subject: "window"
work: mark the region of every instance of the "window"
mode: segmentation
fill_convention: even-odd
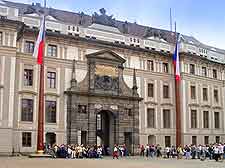
[[[217,136],[215,137],[216,143],[220,143],[220,136]]]
[[[189,87],[191,88],[191,99],[196,99],[196,87],[194,86]]]
[[[153,99],[154,95],[154,85],[152,83],[148,83],[148,97],[152,97]]]
[[[25,52],[28,53],[33,53],[34,49],[34,42],[30,41],[26,41],[25,44]]]
[[[203,111],[203,128],[209,128],[209,112],[207,111]]]
[[[219,117],[219,112],[214,112],[214,117],[215,129],[219,129],[220,127],[220,117],[219,119],[220,115]]]
[[[75,26],[73,26],[73,31],[75,31]]]
[[[195,65],[194,64],[190,64],[190,74],[194,74],[193,75],[195,74]]]
[[[214,99],[217,104],[219,100],[218,95],[218,90],[216,89],[214,89]]]
[[[4,33],[0,32],[0,45],[4,44],[3,43],[3,34]]]
[[[209,136],[204,136],[204,141],[205,145],[208,145],[209,143]]]
[[[195,110],[191,110],[191,128],[197,128],[197,111]]]
[[[168,67],[168,63],[163,63],[163,72],[168,73],[169,71]]]
[[[24,86],[32,86],[33,84],[33,70],[31,69],[24,69]]]
[[[68,30],[70,30],[70,26],[68,26]]]
[[[193,145],[197,145],[197,136],[192,136],[192,143]]]
[[[171,120],[170,114],[170,110],[166,109],[163,109],[163,128],[170,128],[170,118]]]
[[[163,98],[169,98],[169,86],[167,85],[163,85]]]
[[[213,69],[213,78],[217,79],[217,70],[215,69]]]
[[[22,99],[22,100],[21,104],[22,102],[21,115],[21,121],[25,121],[32,122],[33,120],[33,100],[31,99]]]
[[[46,103],[46,109],[45,114],[47,124],[48,123],[56,123],[56,101],[48,101],[44,102]]]
[[[56,88],[56,72],[47,72],[47,82],[48,88]]]
[[[147,127],[150,128],[155,128],[155,110],[152,108],[148,108],[147,111]]]
[[[48,45],[48,56],[55,57],[57,57],[57,46],[55,45]]]
[[[97,122],[96,120],[97,124],[96,123],[97,126],[97,130],[101,130],[102,128],[101,119],[102,121],[101,116],[101,114],[97,114],[96,118],[97,116]]]
[[[78,113],[87,113],[87,106],[85,105],[78,105]]]
[[[207,101],[208,99],[208,93],[207,88],[203,88],[203,101]]]
[[[132,116],[132,109],[130,108],[125,108],[126,113],[128,116]]]
[[[31,132],[22,132],[22,146],[25,147],[31,147]]]
[[[154,71],[154,64],[152,60],[147,60],[147,70],[152,71]]]
[[[167,147],[171,147],[171,137],[169,136],[165,136],[165,146]]]
[[[206,67],[202,67],[202,75],[206,77],[207,75],[207,71]]]

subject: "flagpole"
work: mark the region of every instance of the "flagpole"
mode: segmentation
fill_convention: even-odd
[[[175,95],[176,103],[176,147],[179,147],[181,144],[181,118],[180,103],[180,78],[178,81],[176,78],[176,66],[174,66],[174,71],[175,87],[175,93],[176,97]],[[175,24],[175,34],[176,44],[178,41],[177,36],[176,25],[176,21]],[[179,51],[178,49],[178,53],[179,55]],[[179,48],[178,46],[177,48]]]
[[[37,141],[37,153],[39,154],[43,154],[44,152],[44,63],[45,47],[43,47],[43,59],[42,57],[43,62],[40,65],[40,69],[39,82],[39,97],[38,114],[38,124]],[[46,8],[46,0],[44,2],[44,9],[47,9]],[[44,18],[42,19],[45,19],[45,10],[44,11]]]

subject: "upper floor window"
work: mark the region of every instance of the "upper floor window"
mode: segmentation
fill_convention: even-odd
[[[50,45],[49,43],[48,48],[48,56],[57,57],[57,46],[55,45]]]
[[[169,98],[169,86],[167,85],[163,85],[163,98]]]
[[[148,83],[148,97],[154,97],[154,85],[152,83]]]
[[[4,44],[3,43],[3,34],[4,33],[0,32],[0,45]]]
[[[190,64],[190,74],[194,74],[193,75],[195,74],[195,65],[194,64]]]
[[[21,121],[25,121],[32,122],[33,120],[33,100],[31,99],[22,99],[22,103],[21,114]]]
[[[163,63],[163,72],[168,73],[169,71],[168,67],[168,63]]]
[[[197,128],[197,111],[195,110],[191,110],[191,128]]]
[[[203,128],[209,128],[209,112],[207,111],[203,111]]]
[[[30,41],[25,41],[25,52],[28,53],[33,53],[34,49],[34,42]]]
[[[206,67],[202,67],[202,75],[206,77],[207,75],[207,71]]]
[[[217,70],[215,69],[213,69],[213,78],[217,79]]]
[[[68,26],[68,30],[70,30],[70,26]]]
[[[45,112],[46,122],[49,123],[56,123],[56,101],[45,101],[45,108],[46,106],[45,110],[46,108]]]
[[[219,129],[220,127],[220,117],[219,112],[214,112],[214,124],[216,129]]]
[[[32,86],[33,84],[33,70],[31,69],[24,69],[24,86]]]
[[[216,89],[214,89],[214,98],[215,102],[219,103],[217,102],[219,101],[218,90]]]
[[[152,71],[154,71],[154,65],[152,60],[147,60],[147,70]]]
[[[56,88],[56,72],[47,72],[47,84],[48,88],[54,88],[52,89]]]
[[[191,91],[191,99],[196,99],[196,87],[194,86],[192,86],[190,87]]]
[[[206,101],[208,100],[208,89],[207,88],[203,88],[203,100]]]
[[[170,128],[171,125],[170,120],[171,120],[170,111],[169,109],[163,109],[163,128]]]
[[[150,128],[155,128],[155,112],[154,108],[147,108],[147,127]]]

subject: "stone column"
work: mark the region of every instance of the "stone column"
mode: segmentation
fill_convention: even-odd
[[[89,105],[88,118],[88,144],[91,145],[95,145],[97,143],[96,130],[96,115],[94,105]]]

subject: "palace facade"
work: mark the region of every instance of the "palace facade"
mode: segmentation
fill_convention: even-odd
[[[39,67],[32,55],[40,23],[41,14],[46,13],[46,25],[47,29],[45,51],[45,108],[44,141],[48,143],[65,144],[69,143],[80,144],[104,144],[112,147],[114,143],[126,144],[131,152],[135,152],[139,144],[160,144],[164,146],[176,145],[176,117],[174,72],[172,62],[172,56],[175,44],[175,33],[168,31],[145,26],[134,23],[119,21],[107,15],[105,10],[101,9],[99,14],[95,13],[91,16],[81,13],[74,13],[51,8],[44,9],[40,4],[26,4],[16,3],[0,0],[0,145],[0,154],[7,154],[18,152],[36,152],[37,134],[38,104],[39,86]],[[180,94],[181,116],[181,132],[183,144],[206,144],[225,141],[225,88],[224,84],[225,76],[225,51],[202,43],[193,37],[181,35],[180,56],[181,78]]]

